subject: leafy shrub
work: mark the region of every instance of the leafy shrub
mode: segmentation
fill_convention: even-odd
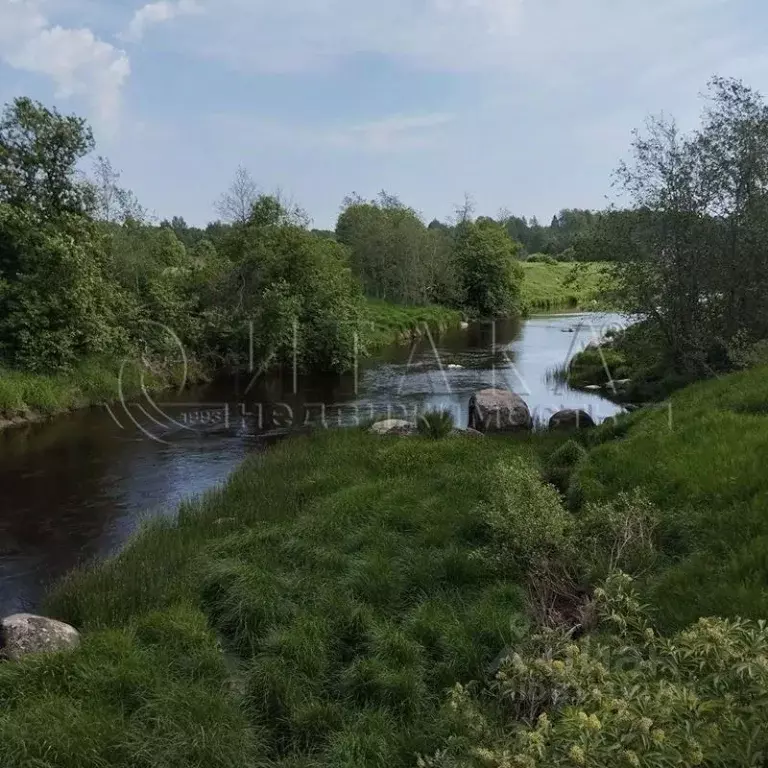
[[[119,323],[119,314],[124,298],[120,289],[110,278],[103,239],[92,221],[74,214],[62,214],[54,223],[26,209],[0,203],[0,355],[14,367],[36,372],[66,370],[86,355],[121,352],[127,348],[125,334]]]
[[[630,377],[630,372],[625,354],[621,351],[609,346],[596,347],[590,346],[574,357],[569,366],[567,380],[573,387],[581,387],[594,384],[603,385],[608,383],[611,379],[618,380]]]
[[[435,439],[440,439],[450,435],[454,427],[454,421],[452,412],[448,409],[427,412],[421,416],[418,421],[418,430],[420,434]]]
[[[768,625],[740,620],[704,619],[671,638],[660,636],[649,623],[646,608],[640,604],[629,577],[617,572],[596,593],[596,605],[603,632],[575,643],[567,634],[550,632],[533,638],[530,647],[509,656],[502,664],[495,680],[479,695],[470,687],[455,686],[447,708],[454,714],[455,731],[446,748],[433,757],[418,761],[423,768],[481,768],[587,766],[591,768],[685,766],[737,767],[761,764],[768,742],[768,733],[763,725],[768,714]]]
[[[620,570],[636,576],[646,571],[654,564],[657,550],[656,540],[659,512],[639,489],[632,494],[622,493],[614,501],[600,504],[587,504],[578,516],[577,531],[578,550],[591,583],[604,579],[613,571]]]
[[[554,486],[564,494],[567,490],[569,482],[575,468],[582,459],[586,457],[587,453],[583,446],[572,439],[565,443],[552,454],[547,462],[544,475],[546,481]]]
[[[573,519],[563,507],[557,490],[553,487],[542,483],[539,474],[528,462],[517,457],[508,463],[498,463],[495,472],[496,485],[491,502],[482,507],[482,514],[493,540],[492,551],[495,558],[506,568],[527,568],[543,559],[561,554],[567,544],[573,528]]]

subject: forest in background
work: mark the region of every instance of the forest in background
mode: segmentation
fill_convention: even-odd
[[[683,382],[731,369],[758,355],[768,336],[766,259],[768,223],[768,110],[761,95],[738,81],[716,78],[711,83],[700,129],[686,135],[668,118],[652,119],[633,144],[634,161],[620,166],[615,177],[632,206],[601,211],[563,210],[547,226],[502,212],[495,217],[477,216],[469,196],[446,222],[425,220],[396,196],[383,192],[371,200],[354,194],[345,199],[334,231],[312,229],[309,215],[289,199],[263,193],[242,166],[216,206],[220,218],[204,228],[191,227],[180,217],[156,222],[120,183],[120,174],[101,156],[84,175],[82,165],[96,150],[88,123],[21,97],[7,106],[0,122],[0,363],[5,369],[36,372],[70,371],[84,360],[131,355],[150,360],[165,357],[181,343],[205,368],[240,367],[253,356],[264,368],[284,363],[297,347],[302,370],[348,370],[356,353],[383,342],[366,300],[378,301],[374,317],[381,317],[381,303],[417,308],[411,317],[424,317],[421,308],[439,306],[455,313],[440,318],[482,318],[513,315],[530,308],[551,306],[541,292],[556,291],[572,305],[580,292],[568,290],[586,261],[610,265],[615,306],[643,321],[625,339],[624,358],[654,362],[655,374]],[[533,267],[572,263],[574,268],[550,286]],[[582,296],[597,295],[596,282],[583,270]],[[525,294],[525,266],[531,279]]]
[[[95,143],[87,121],[22,97],[7,105],[0,121],[0,365],[7,372],[53,373],[73,371],[89,361],[129,356],[146,361],[164,359],[181,345],[205,368],[240,367],[254,359],[264,368],[285,363],[298,343],[298,363],[303,370],[341,371],[350,368],[355,354],[383,343],[383,335],[374,323],[381,315],[381,302],[412,308],[411,325],[426,318],[421,308],[444,306],[450,311],[431,309],[439,324],[465,318],[507,316],[521,312],[522,262],[530,255],[525,248],[540,245],[566,261],[572,257],[576,212],[564,212],[549,229],[514,218],[475,217],[469,201],[446,223],[425,224],[417,212],[386,192],[371,201],[354,195],[344,200],[335,232],[312,229],[309,215],[279,194],[263,194],[245,168],[239,168],[232,184],[215,205],[220,218],[204,228],[189,226],[181,216],[157,222],[121,183],[119,174],[103,156],[93,158]],[[374,313],[369,312],[368,298],[379,302]]]

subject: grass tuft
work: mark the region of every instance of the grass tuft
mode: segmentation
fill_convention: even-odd
[[[430,411],[420,416],[417,424],[419,433],[426,437],[433,439],[441,439],[446,437],[452,433],[454,428],[454,423],[453,412],[449,409],[444,410]]]

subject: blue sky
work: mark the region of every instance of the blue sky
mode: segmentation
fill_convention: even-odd
[[[281,0],[164,0],[147,4],[129,0],[0,0],[0,102],[24,94],[90,118],[102,153],[110,158],[144,205],[161,218],[177,214],[198,225],[215,218],[213,204],[242,163],[266,192],[280,189],[311,213],[316,226],[333,227],[342,198],[353,191],[369,197],[386,188],[420,211],[426,219],[448,217],[467,191],[475,198],[478,212],[494,215],[502,208],[546,221],[562,207],[603,207],[611,193],[611,172],[627,152],[633,131],[649,113],[670,112],[686,127],[694,125],[702,104],[699,96],[711,74],[740,77],[754,87],[768,92],[768,7],[760,0],[439,0]]]

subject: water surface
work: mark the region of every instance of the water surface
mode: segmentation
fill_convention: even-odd
[[[580,393],[552,382],[547,374],[608,328],[624,324],[619,316],[607,314],[565,315],[535,316],[522,323],[510,321],[475,326],[435,338],[425,337],[411,347],[395,347],[362,364],[355,375],[296,377],[291,370],[252,381],[251,377],[227,378],[207,387],[124,406],[86,410],[45,423],[0,433],[0,615],[37,608],[48,584],[82,562],[116,552],[146,516],[172,514],[180,501],[222,483],[248,453],[262,450],[294,429],[348,426],[379,413],[412,418],[415,412],[440,407],[451,407],[461,425],[466,427],[468,402],[473,392],[489,386],[509,387],[523,396],[540,423],[562,408],[584,408],[599,422],[620,410],[598,394]]]

